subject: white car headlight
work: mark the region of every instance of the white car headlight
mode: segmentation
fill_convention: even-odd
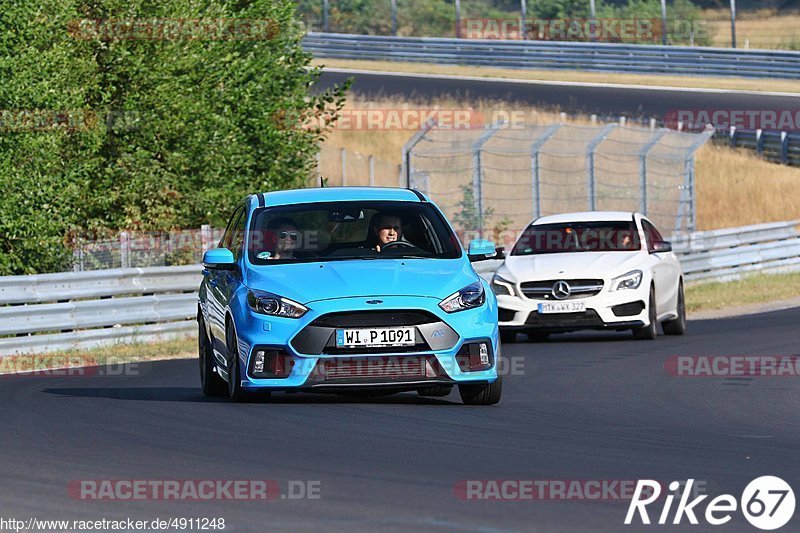
[[[497,295],[505,295],[516,296],[516,291],[513,283],[495,274],[492,279],[490,286],[491,286],[493,292]]]
[[[637,289],[640,285],[642,280],[643,274],[641,270],[635,270],[615,278],[612,280],[611,291],[630,289]]]
[[[448,313],[479,307],[484,304],[486,300],[486,296],[481,282],[476,282],[467,286],[444,299],[439,305],[441,309]]]
[[[257,313],[288,318],[298,318],[303,316],[309,310],[305,306],[291,300],[264,291],[254,290],[249,290],[247,297],[248,303],[251,309]]]

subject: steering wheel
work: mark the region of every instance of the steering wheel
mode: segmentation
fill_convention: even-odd
[[[392,241],[381,245],[381,251],[388,249],[394,248],[395,247],[399,247],[414,248],[415,246],[405,241]]]

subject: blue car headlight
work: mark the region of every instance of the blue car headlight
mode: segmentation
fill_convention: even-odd
[[[301,304],[300,304],[289,299],[272,294],[265,291],[255,290],[249,290],[247,297],[248,304],[253,311],[262,314],[290,318],[301,318],[309,309]]]
[[[444,299],[439,305],[441,309],[448,313],[451,313],[468,309],[480,307],[486,302],[486,296],[481,282],[475,282],[465,287]]]

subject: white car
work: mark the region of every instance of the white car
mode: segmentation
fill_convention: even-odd
[[[599,211],[555,215],[537,218],[524,230],[492,279],[491,286],[497,297],[501,337],[504,342],[515,342],[518,333],[527,333],[531,340],[543,340],[551,333],[590,329],[632,330],[636,339],[656,339],[658,321],[667,335],[682,335],[686,328],[686,318],[682,268],[669,242],[665,241],[653,223],[640,213]]]

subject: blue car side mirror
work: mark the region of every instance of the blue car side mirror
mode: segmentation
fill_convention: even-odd
[[[206,269],[215,270],[231,270],[235,269],[236,263],[232,252],[226,248],[218,248],[205,251],[203,258],[203,265]]]
[[[490,259],[494,259],[497,253],[495,243],[491,241],[482,239],[471,240],[469,245],[468,254],[470,261],[478,261]]]

